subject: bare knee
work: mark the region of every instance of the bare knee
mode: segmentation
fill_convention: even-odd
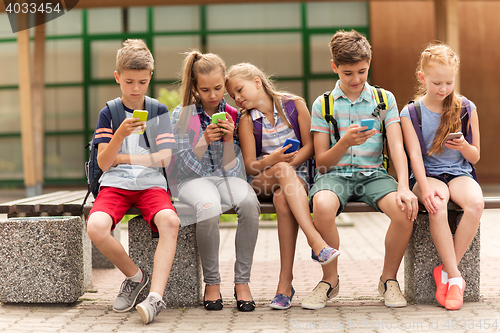
[[[320,191],[313,196],[313,212],[315,217],[314,220],[314,224],[316,225],[328,223],[335,223],[335,218],[340,207],[340,204],[337,197],[335,193],[328,191]]]
[[[280,188],[279,190],[275,191],[273,197],[273,203],[276,208],[289,210],[288,202],[287,202],[284,194]]]
[[[479,197],[477,198],[471,198],[467,201],[466,205],[463,206],[464,213],[472,215],[475,219],[480,219],[481,216],[484,209],[484,201],[483,197]]]
[[[87,232],[91,240],[94,244],[98,244],[103,241],[110,236],[111,229],[112,225],[112,220],[110,216],[105,213],[101,212],[94,212],[89,218],[87,224]]]
[[[154,218],[154,222],[156,225],[160,234],[160,235],[164,232],[173,234],[177,235],[179,228],[180,224],[180,220],[177,215],[174,211],[169,209],[165,209],[157,213]]]
[[[289,163],[285,162],[277,162],[273,167],[276,171],[275,175],[279,178],[280,177],[289,177],[293,174],[295,174],[295,170],[294,169]]]

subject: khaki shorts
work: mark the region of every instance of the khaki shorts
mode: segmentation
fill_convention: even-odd
[[[380,211],[377,205],[377,201],[384,197],[388,194],[397,190],[398,184],[392,176],[382,172],[376,172],[368,176],[362,174],[357,172],[350,177],[346,176],[327,174],[318,177],[316,180],[309,193],[309,197],[311,209],[313,208],[313,197],[318,191],[328,190],[334,192],[339,199],[340,205],[337,215],[341,213],[348,201],[364,202]]]

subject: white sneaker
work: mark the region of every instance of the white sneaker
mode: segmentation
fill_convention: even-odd
[[[163,300],[152,295],[149,295],[145,300],[136,306],[136,308],[142,319],[145,325],[153,321],[154,317],[158,315],[162,308],[166,308],[166,304]]]

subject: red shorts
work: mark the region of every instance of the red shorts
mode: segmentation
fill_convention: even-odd
[[[159,231],[153,221],[154,216],[160,211],[165,209],[169,209],[176,212],[167,193],[163,188],[155,187],[144,190],[128,190],[111,187],[102,187],[97,197],[89,214],[89,218],[93,212],[103,212],[111,216],[113,222],[112,231],[130,208],[134,206],[140,210],[144,219],[147,221],[153,231]]]

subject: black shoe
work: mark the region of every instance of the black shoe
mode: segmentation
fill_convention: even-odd
[[[254,310],[256,306],[254,301],[246,301],[238,300],[236,291],[236,287],[234,290],[234,296],[237,302],[237,309],[242,312],[250,312]]]
[[[206,310],[213,311],[219,311],[223,309],[223,302],[222,297],[220,294],[220,298],[216,300],[212,301],[213,300],[206,301],[208,300],[204,300],[204,306]]]

